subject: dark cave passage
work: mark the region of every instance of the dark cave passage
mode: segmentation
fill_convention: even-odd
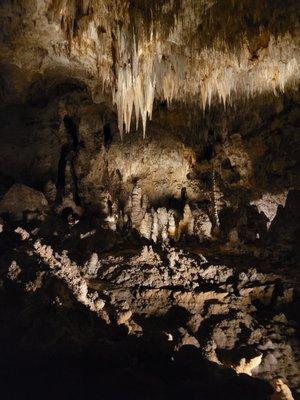
[[[73,146],[73,150],[76,152],[78,150],[79,144],[78,134],[78,130],[77,126],[75,122],[71,117],[67,116],[65,116],[63,120],[66,131],[71,141]]]
[[[61,202],[64,195],[66,182],[65,181],[65,173],[67,162],[68,154],[70,153],[71,149],[69,144],[66,144],[62,146],[61,153],[58,166],[57,183],[56,181],[57,193],[57,197],[56,201],[59,203]]]
[[[104,145],[107,150],[111,144],[113,139],[113,135],[111,129],[110,124],[105,124],[103,128],[104,144]]]
[[[57,182],[57,195],[56,200],[59,205],[65,196],[66,176],[66,170],[67,166],[69,166],[71,177],[71,183],[74,200],[76,205],[80,206],[82,202],[79,195],[78,184],[78,180],[75,167],[74,166],[75,159],[81,146],[78,137],[78,128],[76,124],[72,118],[66,115],[63,120],[65,129],[67,134],[69,138],[69,142],[64,144],[61,149],[61,151],[58,165]]]
[[[60,204],[65,194],[66,178],[66,171],[67,165],[69,165],[72,183],[71,183],[74,199],[75,204],[79,206],[81,205],[81,200],[79,195],[78,186],[78,181],[74,165],[74,158],[77,156],[73,149],[73,145],[69,144],[64,144],[62,147],[58,167],[57,182],[56,187],[57,185],[57,196],[56,200],[58,204]]]

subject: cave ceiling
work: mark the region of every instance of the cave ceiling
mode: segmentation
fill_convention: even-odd
[[[299,81],[299,2],[292,0],[283,1],[239,0],[113,0],[3,0],[0,6],[0,94],[3,103],[24,102],[37,85],[44,91],[68,78],[76,79],[88,88],[95,102],[106,101],[117,110],[120,133],[129,132],[133,121],[135,126],[140,121],[145,136],[147,119],[151,119],[155,99],[171,103],[176,101],[187,104],[195,104],[204,111],[214,103],[221,103],[225,107],[240,100],[267,93],[274,95],[297,88]]]

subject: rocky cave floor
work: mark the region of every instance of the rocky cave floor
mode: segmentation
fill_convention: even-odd
[[[289,385],[294,397],[298,399],[300,386],[299,363],[300,351],[297,334],[299,330],[299,277],[296,273],[296,266],[287,265],[288,258],[275,256],[274,249],[258,248],[254,252],[226,250],[217,241],[199,246],[191,239],[183,238],[177,243],[156,244],[140,237],[133,231],[118,233],[100,228],[96,217],[86,216],[71,224],[55,214],[49,213],[45,218],[24,222],[2,221],[0,270],[1,286],[0,294],[1,344],[1,390],[6,399],[60,398],[139,399],[290,399]]]

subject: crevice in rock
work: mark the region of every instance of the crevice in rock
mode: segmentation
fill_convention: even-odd
[[[62,146],[61,151],[58,167],[57,182],[57,198],[56,200],[59,205],[61,203],[66,193],[65,191],[66,183],[66,170],[67,166],[69,166],[71,177],[71,183],[74,201],[77,206],[80,206],[82,203],[79,194],[78,184],[78,180],[75,167],[75,160],[79,151],[81,144],[78,138],[78,129],[76,124],[72,118],[66,115],[63,120],[65,129],[68,136],[68,143],[66,143]]]
[[[106,123],[103,127],[103,131],[104,145],[106,149],[107,150],[108,150],[112,142],[113,138],[113,134],[111,129],[110,124]]]

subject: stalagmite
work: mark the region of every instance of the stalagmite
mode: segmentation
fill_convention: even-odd
[[[195,235],[197,235],[201,241],[207,239],[211,238],[212,223],[207,213],[197,208],[193,210],[194,224],[194,231]]]
[[[158,208],[157,211],[159,228],[159,232],[161,236],[162,241],[166,241],[168,237],[167,229],[168,227],[168,213],[167,209],[163,207],[164,208]]]
[[[213,168],[212,175],[212,203],[214,214],[216,226],[219,227],[220,225],[219,217],[218,212],[219,212],[218,195],[216,184],[215,174],[215,170]]]
[[[111,196],[108,191],[102,191],[102,192],[99,199],[99,207],[101,211],[101,213],[105,216],[109,216],[111,213],[111,204],[112,200]]]
[[[174,212],[171,210],[169,210],[168,215],[168,236],[173,239],[174,238],[176,237],[176,225],[174,216]]]
[[[100,266],[99,258],[97,253],[92,253],[89,260],[86,262],[84,266],[82,271],[85,277],[88,278],[95,278],[97,275],[98,270]]]
[[[152,214],[152,221],[153,221],[152,225],[152,229],[151,236],[152,240],[156,243],[158,238],[159,230],[159,224],[157,212],[152,208],[151,212]]]
[[[140,226],[140,232],[141,236],[149,240],[151,239],[152,225],[152,215],[146,212]]]
[[[143,218],[143,214],[144,214],[142,207],[142,190],[140,187],[136,185],[133,189],[131,197],[131,217],[132,227],[138,229]]]
[[[178,232],[178,233],[180,237],[182,233],[188,233],[186,234],[191,235],[193,234],[194,226],[194,219],[189,205],[187,203],[184,208],[183,215],[183,216],[179,223]]]
[[[143,194],[142,199],[142,212],[144,215],[147,211],[149,203],[148,198],[146,194]]]
[[[183,233],[189,236],[196,235],[199,239],[201,241],[211,238],[212,223],[207,213],[197,207],[194,203],[191,210],[190,204],[187,204],[185,206],[177,227],[175,217],[175,210],[162,207],[156,209],[152,208],[150,213],[148,212],[149,202],[147,197],[138,186],[135,186],[129,199],[126,203],[125,210],[125,215],[130,214],[133,228],[137,229],[141,236],[149,240],[153,240],[155,243],[159,241],[165,242],[169,239],[174,239],[179,240]],[[215,197],[219,198],[218,193]]]

